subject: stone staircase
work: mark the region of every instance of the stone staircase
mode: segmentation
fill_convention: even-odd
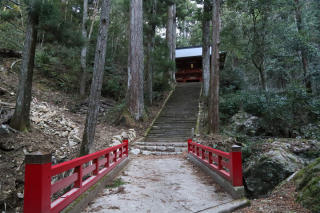
[[[187,149],[187,139],[190,138],[192,128],[195,128],[197,119],[199,98],[201,86],[201,82],[196,82],[194,83],[181,83],[177,85],[175,90],[157,119],[154,123],[147,136],[145,137],[144,142],[137,142],[135,147],[141,149],[142,153],[149,154],[155,154],[159,155],[164,154],[174,154],[181,153]]]

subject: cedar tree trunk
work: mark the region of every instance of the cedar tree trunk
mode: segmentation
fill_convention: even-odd
[[[89,98],[89,104],[83,136],[83,138],[80,150],[80,156],[86,155],[91,152],[92,147],[94,140],[96,126],[100,103],[101,90],[102,86],[104,69],[105,63],[106,54],[107,40],[109,21],[110,5],[110,0],[103,0],[102,5],[100,17],[100,24],[98,33],[97,42],[95,53],[94,67],[90,93]]]
[[[219,54],[220,32],[220,0],[214,0],[213,3],[213,11],[212,15],[213,31],[212,36],[213,40],[212,45],[211,70],[210,89],[209,112],[209,120],[210,132],[214,133],[218,133],[219,131],[219,80],[220,76],[219,63]]]
[[[148,102],[151,106],[152,105],[153,99],[153,56],[155,41],[155,34],[156,26],[154,21],[156,14],[156,1],[158,0],[153,0],[152,9],[151,8],[152,19],[151,26],[151,30],[149,33],[149,38],[147,42],[147,51],[148,55],[147,68],[147,73],[148,71],[147,78],[147,94]]]
[[[27,22],[26,35],[24,45],[22,60],[21,70],[19,78],[19,83],[16,100],[16,106],[15,111],[10,123],[11,127],[20,131],[27,131],[30,127],[30,107],[32,95],[32,82],[34,63],[37,35],[37,31],[38,17],[33,16],[29,13]]]
[[[211,11],[211,6],[208,0],[204,0],[204,7],[202,25],[202,62],[203,82],[203,93],[204,97],[208,97],[209,93],[210,77],[210,35]]]
[[[85,43],[82,48],[81,53],[81,71],[82,71],[80,83],[80,95],[82,98],[85,94],[86,84],[87,74],[86,67],[87,49],[87,29],[88,13],[88,0],[84,0],[83,3],[83,10],[82,29],[82,36],[85,42]]]
[[[143,88],[144,80],[144,64],[143,41],[143,17],[142,0],[130,0],[130,34],[129,45],[128,68],[128,92],[127,97],[128,109],[132,116],[136,120],[140,120],[143,118],[144,108],[144,92]]]

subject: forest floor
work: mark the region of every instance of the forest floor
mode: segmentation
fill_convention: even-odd
[[[10,209],[20,210],[23,199],[24,169],[24,154],[38,151],[48,152],[52,153],[57,163],[77,157],[85,122],[86,112],[86,108],[79,104],[81,100],[71,94],[64,93],[49,86],[51,84],[49,79],[43,78],[39,73],[35,72],[33,86],[33,99],[31,107],[31,115],[32,126],[30,132],[14,132],[10,131],[10,134],[0,134],[0,210],[4,211]],[[127,126],[123,124],[115,126],[106,121],[108,111],[117,103],[113,100],[109,98],[102,98],[102,103],[106,103],[105,108],[100,114],[96,131],[96,135],[93,150],[96,151],[108,147],[111,143],[112,137],[129,131],[129,129],[134,129],[136,133],[135,141],[142,137],[144,132],[150,124],[160,109],[163,101],[158,102],[152,107],[148,107],[148,119],[144,122],[138,123],[134,126]],[[0,94],[0,112],[3,108],[1,102],[15,105],[15,94],[18,83],[18,74],[10,71],[9,66],[12,62],[10,61],[4,64],[5,70],[0,72],[0,87],[7,92]]]
[[[297,193],[296,191],[296,187],[292,180],[278,187],[268,195],[264,198],[254,199],[250,200],[250,206],[236,211],[234,212],[241,213],[274,213],[278,212],[285,213],[310,213],[310,211],[304,208],[298,203],[296,201],[296,197]]]

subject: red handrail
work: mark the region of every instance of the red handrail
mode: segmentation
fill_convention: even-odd
[[[24,212],[27,213],[59,212],[62,210],[89,188],[98,181],[126,158],[128,157],[128,140],[123,140],[122,144],[105,149],[97,152],[52,166],[51,163],[51,154],[34,153],[26,156],[25,177],[24,206]],[[57,175],[61,174],[72,169],[73,170],[71,175],[64,177],[53,183],[52,182],[52,178]],[[59,196],[55,193],[62,193],[68,186],[70,189],[62,195]]]
[[[188,141],[188,152],[204,163],[210,168],[223,177],[232,183],[233,186],[243,186],[242,173],[242,169],[241,148],[238,146],[233,146],[230,153],[225,152],[206,146],[193,142],[191,138]]]

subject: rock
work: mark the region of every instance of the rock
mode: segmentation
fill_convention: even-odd
[[[136,133],[134,129],[129,129],[128,132],[123,131],[121,134],[122,135],[117,135],[113,136],[111,140],[112,144],[110,146],[118,145],[118,144],[122,143],[123,139],[128,138],[129,142],[133,141],[136,137]]]
[[[17,197],[21,199],[25,198],[24,197],[24,194],[19,192],[18,194],[17,192]]]
[[[121,135],[117,135],[112,137],[112,142],[113,144],[117,144],[117,145],[121,143],[122,143],[122,136]]]
[[[1,190],[0,191],[0,203],[2,203],[10,197],[15,190],[15,182],[16,180],[12,173],[5,175],[5,178],[2,178],[0,181]],[[6,168],[9,169],[9,166]],[[1,170],[4,171],[6,170]]]
[[[296,175],[294,179],[296,184],[298,193],[297,200],[299,202],[306,208],[310,210],[315,213],[316,213],[320,212],[320,162],[320,158],[319,158],[315,160],[315,161],[305,168],[299,171],[297,175]]]
[[[0,127],[0,135],[6,135],[10,134],[10,132],[8,126],[6,125],[1,124]]]
[[[70,148],[71,147],[76,147],[74,146],[78,145],[78,142],[72,140],[68,140]]]
[[[259,118],[255,116],[249,114],[245,112],[238,112],[238,113],[234,115],[231,119],[232,122],[230,126],[232,130],[233,131],[237,133],[242,133],[248,135],[253,136],[257,135],[259,128],[260,130]]]
[[[150,155],[152,153],[149,151],[144,150],[143,152],[142,150],[142,154],[145,155]]]
[[[127,138],[128,138],[128,134],[126,132],[122,132],[121,135],[122,139]]]
[[[117,141],[113,142],[111,145],[110,143],[110,147],[118,145],[122,144],[121,143],[120,141]]]
[[[34,97],[31,104],[31,120],[41,129],[48,135],[57,135],[64,138],[68,137],[69,144],[73,144],[80,141],[80,136],[79,129],[76,124],[72,121],[64,117],[63,113],[64,109],[57,108],[45,102],[39,102]]]
[[[272,149],[266,153],[263,154],[259,157],[247,167],[244,171],[244,176],[247,189],[250,194],[254,196],[264,195],[272,190],[275,186],[288,177],[296,171],[303,167],[308,161],[290,152],[290,144],[286,143],[281,143],[276,141],[271,144]]]
[[[129,153],[136,155],[140,154],[141,150],[139,149],[133,149],[129,151],[131,152]]]
[[[61,136],[63,137],[67,137],[69,133],[68,131],[63,131],[65,132],[62,132]]]
[[[135,129],[129,129],[129,135],[133,136],[135,138],[136,137],[136,133]]]

